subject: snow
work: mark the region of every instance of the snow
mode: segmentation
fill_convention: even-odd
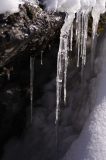
[[[12,13],[18,12],[19,10],[19,4],[24,4],[22,3],[28,2],[33,5],[35,5],[37,2],[37,0],[0,0],[0,14],[3,13],[7,12]]]
[[[49,0],[44,0],[44,4],[45,4],[48,10],[56,10],[56,9],[58,10],[70,12],[71,9],[72,12],[76,12],[76,10],[80,8],[80,9],[85,8],[88,6],[91,7],[97,6],[96,7],[98,6],[100,9],[102,6],[101,12],[102,11],[103,11],[102,9],[106,7],[105,6],[106,0],[53,0],[55,1]]]
[[[11,13],[18,12],[19,11],[19,7],[18,7],[21,2],[22,4],[21,0],[0,0],[0,13],[10,12]]]
[[[80,8],[81,7],[80,0],[69,0],[65,1],[67,0],[60,1],[62,0],[58,0],[58,10],[64,11],[70,13],[71,12],[72,13],[76,13]]]
[[[105,160],[106,154],[106,84],[106,53],[105,55],[106,49],[105,45],[106,43],[106,37],[102,42],[101,47],[100,58],[99,56],[98,61],[96,64],[96,69],[99,65],[99,70],[101,69],[101,72],[100,72],[95,80],[95,86],[92,85],[92,99],[94,105],[95,103],[95,105],[91,107],[94,108],[90,115],[79,137],[72,145],[63,159],[64,160]],[[101,68],[100,67],[101,65]]]

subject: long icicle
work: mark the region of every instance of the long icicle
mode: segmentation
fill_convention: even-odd
[[[68,34],[67,34],[64,40],[64,104],[66,104],[66,87],[67,81],[66,83],[67,79],[67,74],[68,60],[68,47],[69,49],[68,44]]]
[[[85,66],[86,62],[86,50],[87,48],[86,49],[87,44],[85,43],[87,43],[88,33],[88,20],[89,14],[88,16],[89,12],[90,11],[86,11],[86,13],[84,15],[84,33],[83,46],[83,63]]]
[[[83,76],[84,72],[83,74],[84,70],[84,67],[86,63],[86,45],[87,41],[88,29],[88,15],[89,17],[88,13],[89,15],[89,10],[85,10],[87,11],[83,11],[82,14],[82,23],[81,30],[82,30],[81,34],[82,32],[81,37],[81,52],[82,62],[81,77],[83,83]]]
[[[43,65],[43,51],[41,51],[41,65]]]
[[[58,121],[58,116],[60,108],[61,95],[62,87],[62,83],[64,78],[64,82],[66,82],[65,79],[67,71],[68,59],[68,39],[70,27],[70,25],[71,27],[74,19],[74,15],[71,16],[67,17],[69,18],[66,17],[65,22],[61,30],[60,41],[58,56],[57,61],[57,78],[56,82],[57,87],[56,91],[57,95],[56,106],[56,121]],[[65,84],[63,85],[67,86]],[[66,95],[65,93],[64,95]],[[65,101],[65,98],[64,99]]]
[[[81,56],[82,60],[81,69],[81,80],[83,84],[83,75],[84,69],[83,56],[83,46],[84,32],[84,13],[82,11],[81,18]]]
[[[80,52],[81,40],[81,13],[80,10],[77,14],[76,21],[76,36],[77,50],[77,67],[79,67],[80,56]]]
[[[62,90],[62,86],[64,86],[64,102],[66,102],[66,81],[67,73],[68,57],[68,49],[69,51],[68,41],[70,26],[72,25],[75,15],[73,14],[69,16],[66,16],[65,22],[61,30],[60,38],[60,42],[58,55],[57,62],[57,71],[56,88],[56,116],[55,122],[56,124],[56,147],[57,149],[55,150],[58,150],[58,136],[59,120],[60,108],[61,96]],[[64,79],[64,83],[63,85],[63,81]],[[58,156],[58,153],[57,154]]]
[[[92,11],[92,16],[93,20],[92,27],[92,40],[91,53],[91,74],[93,71],[94,57],[95,52],[96,40],[96,35],[98,27],[98,25],[100,17],[100,13],[95,7]]]
[[[67,31],[64,39],[64,62],[65,60],[64,65],[64,104],[66,104],[66,95],[67,97],[66,90],[67,78],[67,74],[68,60],[68,54],[69,48],[71,52],[72,51],[73,39],[73,21],[70,28],[71,29]],[[69,44],[70,41],[70,46]]]
[[[72,23],[70,31],[70,51],[72,51],[73,43],[73,23]]]
[[[33,116],[33,98],[34,84],[34,59],[36,59],[32,56],[30,56],[30,121],[32,124]]]

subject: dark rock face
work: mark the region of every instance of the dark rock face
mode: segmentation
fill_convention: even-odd
[[[35,72],[34,89],[37,94],[34,94],[34,105],[36,108],[36,100],[43,95],[43,85],[49,81],[54,75],[54,69],[56,72],[56,64],[57,54],[59,42],[59,35],[60,29],[64,21],[62,15],[59,13],[56,14],[52,13],[47,13],[42,10],[39,6],[32,6],[28,3],[20,6],[20,12],[9,15],[8,13],[0,15],[0,131],[1,129],[0,136],[0,147],[3,148],[4,143],[7,143],[8,139],[14,136],[19,137],[22,133],[22,132],[26,127],[28,119],[28,115],[30,114],[30,90],[29,85],[30,77],[29,61],[30,55],[36,56],[35,61]],[[43,67],[41,64],[41,51],[43,55]],[[2,149],[1,152],[2,154]]]
[[[0,131],[1,129],[0,136],[0,145],[2,149],[4,145],[10,138],[15,137],[19,138],[25,132],[23,132],[28,126],[30,122],[30,89],[29,83],[30,79],[30,70],[29,65],[30,67],[29,60],[29,54],[23,54],[18,56],[5,67],[1,68],[1,72],[0,79],[1,83],[0,84]],[[43,65],[41,65],[41,55],[37,54],[35,58],[35,67],[34,88],[34,106],[35,108],[39,106],[40,105],[36,102],[42,97],[43,93],[43,89],[44,85],[50,81],[50,80],[56,76],[56,62],[58,49],[59,41],[59,36],[57,40],[57,37],[52,44],[52,45],[47,46],[44,52],[42,57]],[[10,75],[7,74],[9,73]]]
[[[63,20],[60,14],[56,14],[48,13],[44,12],[39,6],[32,6],[28,4],[24,4],[22,7],[20,4],[20,12],[10,15],[8,13],[4,15],[0,15],[0,67],[1,65],[0,72],[0,131],[1,129],[0,136],[0,145],[2,149],[4,145],[8,140],[8,139],[14,136],[20,136],[25,128],[28,120],[28,116],[26,116],[30,114],[30,96],[29,81],[30,79],[29,58],[32,54],[36,56],[35,61],[35,68],[38,68],[35,71],[35,82],[36,82],[34,87],[37,91],[37,95],[34,95],[34,99],[39,99],[42,95],[43,89],[42,91],[43,86],[50,78],[49,73],[51,76],[51,70],[56,70],[56,58],[57,50],[54,54],[53,46],[56,45],[58,51],[59,35],[60,29],[63,23]],[[44,63],[43,68],[40,63],[42,49],[43,51],[43,59]],[[36,100],[34,102],[36,105]],[[50,68],[50,70],[47,69]]]
[[[27,3],[28,4],[20,5],[20,11],[11,15],[7,14],[9,13],[0,15],[0,64],[1,66],[4,65],[10,60],[17,55],[26,53],[27,51],[29,55],[30,54],[36,54],[37,51],[41,52],[41,50],[45,49],[48,43],[49,44],[53,39],[53,37],[55,37],[59,35],[60,29],[62,27],[63,21],[62,15],[58,13],[57,14],[51,13],[47,13],[42,10],[39,6],[31,6],[31,5]]]

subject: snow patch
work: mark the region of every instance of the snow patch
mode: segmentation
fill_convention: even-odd
[[[0,3],[0,13],[10,12],[11,13],[18,12],[19,10],[19,4],[23,2],[20,0],[1,0]]]
[[[20,11],[19,10],[19,4],[25,4],[23,3],[28,2],[32,5],[34,5],[38,3],[38,1],[36,0],[0,0],[0,14],[2,14],[6,12],[13,13]]]

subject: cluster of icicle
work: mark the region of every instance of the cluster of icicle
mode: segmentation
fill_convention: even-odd
[[[92,15],[93,20],[92,29],[92,56],[91,60],[93,63],[93,51],[95,35],[96,35],[97,31],[100,14],[105,12],[105,8],[106,0],[53,0],[55,1],[50,0],[46,0],[44,1],[47,7],[47,10],[55,10],[62,11],[66,13],[66,16],[64,24],[61,30],[60,38],[60,42],[58,54],[57,63],[57,78],[56,85],[57,87],[56,92],[57,96],[56,101],[56,120],[55,120],[57,128],[58,130],[58,124],[60,108],[60,107],[62,88],[64,88],[64,104],[66,104],[66,87],[67,75],[68,59],[68,55],[69,51],[72,51],[73,47],[73,22],[76,18],[76,42],[78,58],[77,61],[77,67],[79,67],[79,63],[81,58],[82,60],[82,65],[81,63],[82,69],[82,74],[86,63],[86,47],[87,39],[88,27],[88,23],[89,13],[93,14]],[[34,68],[34,59],[32,56],[30,59],[30,88],[31,92],[30,96],[31,104],[31,121],[32,123],[32,118],[33,98],[33,88]],[[23,0],[21,1],[25,1],[36,2],[37,4],[37,0]],[[41,55],[41,65],[42,63],[42,53]]]
[[[58,54],[57,63],[57,79],[56,84],[57,82],[57,86],[56,93],[57,91],[56,108],[56,124],[58,125],[61,98],[62,88],[64,88],[64,103],[66,103],[66,85],[67,75],[68,57],[68,53],[71,53],[68,51],[72,51],[73,47],[73,21],[76,20],[76,28],[75,26],[76,32],[76,42],[78,58],[77,59],[77,67],[79,67],[80,59],[82,60],[81,64],[82,68],[82,74],[86,63],[86,47],[88,32],[88,23],[89,13],[91,13],[93,19],[92,30],[92,50],[93,50],[94,44],[94,40],[97,32],[98,24],[100,18],[100,14],[104,13],[105,12],[105,8],[106,0],[55,0],[54,6],[52,6],[57,8],[54,8],[60,11],[64,11],[66,14],[66,16],[64,24],[61,30],[60,38],[60,42]],[[91,60],[93,63],[93,51],[92,52]]]

